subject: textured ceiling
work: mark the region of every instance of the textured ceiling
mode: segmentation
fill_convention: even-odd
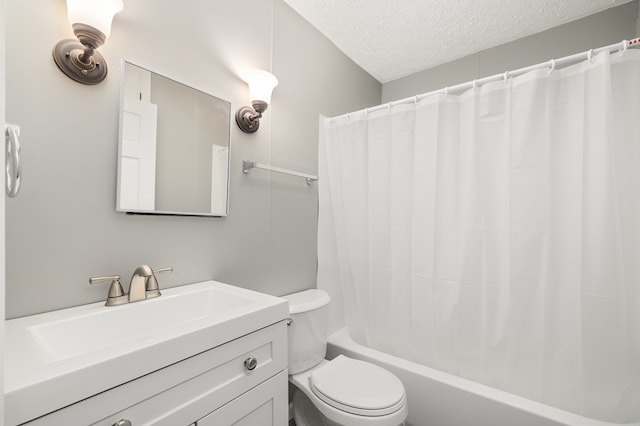
[[[332,41],[335,45],[378,80],[383,83],[492,47],[530,35],[630,1],[626,0],[283,0]]]

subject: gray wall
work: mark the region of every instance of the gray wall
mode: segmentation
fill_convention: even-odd
[[[5,0],[0,0],[0,123],[4,124],[5,120],[5,34],[4,30],[5,26]],[[5,305],[5,248],[3,245],[0,249],[0,319],[4,317]],[[0,356],[0,394],[4,394],[4,359]],[[4,327],[0,327],[0,353],[4,355]],[[4,220],[0,222],[0,240],[4,240],[5,236]],[[4,412],[4,398],[0,398],[0,412]],[[5,207],[5,200],[0,200],[0,211],[4,211]],[[0,154],[0,164],[4,164],[4,149]],[[3,187],[5,183],[4,177],[0,177],[0,183]],[[0,425],[3,425],[3,418],[0,417]],[[0,218],[4,217],[0,213]]]
[[[50,55],[56,41],[73,35],[67,22],[65,0],[6,0],[7,121],[22,125],[24,166],[22,194],[6,203],[7,246],[6,315],[10,318],[102,300],[108,288],[87,285],[89,275],[120,274],[125,286],[135,266],[146,262],[154,267],[174,266],[174,274],[160,276],[161,286],[167,287],[214,278],[235,285],[279,295],[316,286],[317,187],[296,179],[258,170],[244,177],[240,163],[244,158],[316,174],[318,114],[330,116],[432,90],[640,35],[637,1],[386,84],[382,87],[280,0],[247,0],[240,2],[142,0],[125,2],[125,10],[116,16],[110,40],[102,49],[111,67],[107,80],[96,87],[77,84],[58,71]],[[114,212],[120,58],[124,58],[232,102],[232,111],[248,103],[248,90],[237,74],[242,67],[271,69],[280,81],[257,134],[247,136],[232,125],[230,217],[220,218],[129,216]]]
[[[174,266],[176,272],[159,276],[161,288],[214,278],[235,285],[279,295],[316,286],[317,187],[300,180],[256,170],[246,177],[240,169],[243,158],[315,174],[317,169],[318,114],[336,115],[379,103],[382,86],[334,47],[330,42],[279,0],[209,1],[138,0],[125,2],[125,10],[115,17],[111,37],[101,50],[110,64],[108,79],[96,86],[79,85],[59,72],[51,57],[51,49],[59,39],[73,36],[66,19],[65,0],[8,0],[6,5],[7,57],[7,120],[22,125],[24,170],[22,194],[7,201],[7,255],[6,316],[11,318],[105,299],[108,287],[88,285],[89,275],[121,274],[125,287],[135,266],[146,263],[154,267]],[[231,135],[231,175],[230,216],[223,218],[132,216],[115,212],[116,164],[120,57],[232,102],[232,111],[248,103],[248,88],[237,76],[241,67],[271,69],[280,81],[257,134],[245,136],[234,124]]]
[[[638,8],[638,2],[634,1],[543,32],[489,49],[481,51],[475,54],[384,84],[382,91],[382,99],[383,103],[419,94],[507,71],[565,56],[640,36],[640,28]]]

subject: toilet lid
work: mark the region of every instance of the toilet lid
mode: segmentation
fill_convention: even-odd
[[[341,355],[322,366],[312,373],[310,379],[310,386],[313,393],[326,403],[336,408],[353,414],[367,416],[380,416],[390,414],[400,409],[405,403],[404,387],[399,379],[389,371],[368,362],[356,360]]]

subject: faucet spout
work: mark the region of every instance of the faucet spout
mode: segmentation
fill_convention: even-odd
[[[152,269],[147,265],[139,265],[135,270],[131,278],[129,289],[129,294],[128,299],[129,303],[147,299],[146,298],[146,284],[149,277],[153,275]]]

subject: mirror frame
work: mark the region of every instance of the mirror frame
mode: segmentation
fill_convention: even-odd
[[[232,104],[230,101],[223,99],[185,83],[169,75],[157,72],[148,67],[123,58],[121,64],[119,107],[118,145],[117,154],[116,211],[127,214],[146,215],[183,216],[218,217],[225,217],[229,215],[229,211],[231,179],[231,131],[233,123]],[[120,207],[120,198],[122,181],[121,174],[123,150],[123,133],[125,85],[125,71],[126,63],[135,66],[172,81],[180,85],[213,98],[228,105],[228,116],[226,120],[228,125],[227,138],[227,146],[228,152],[226,180],[226,208],[224,214],[218,214],[203,212],[151,210],[124,208]]]

